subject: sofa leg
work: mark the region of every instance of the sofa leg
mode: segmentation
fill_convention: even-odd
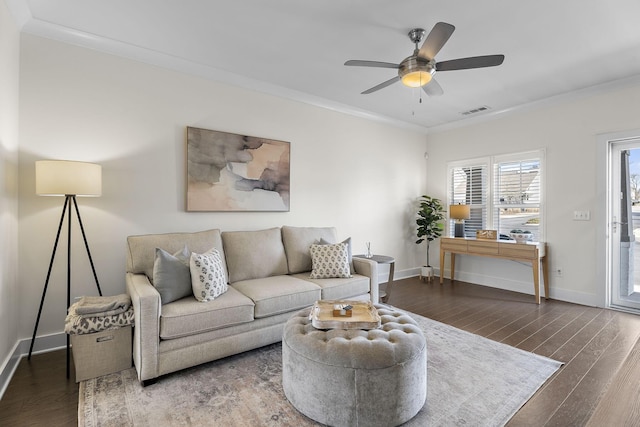
[[[157,378],[151,378],[153,379],[143,380],[141,381],[141,385],[144,387],[155,384],[157,382]]]

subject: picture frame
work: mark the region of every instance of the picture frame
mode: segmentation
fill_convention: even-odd
[[[191,212],[206,211],[236,212],[243,211],[289,212],[290,208],[290,142],[192,127],[186,127],[187,184],[186,197],[186,209]]]

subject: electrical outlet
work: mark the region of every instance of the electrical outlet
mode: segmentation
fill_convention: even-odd
[[[578,221],[589,221],[590,219],[590,211],[586,210],[587,211],[574,211],[573,216],[573,220]]]
[[[552,270],[553,274],[553,275],[557,277],[562,277],[563,275],[563,269],[559,267]]]

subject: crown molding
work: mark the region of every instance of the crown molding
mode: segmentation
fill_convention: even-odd
[[[470,126],[487,122],[512,115],[519,114],[542,108],[546,108],[582,99],[633,86],[640,85],[640,75],[637,75],[628,77],[556,95],[513,107],[500,110],[494,110],[482,115],[440,125],[429,128],[429,133],[434,134]]]
[[[266,94],[280,98],[302,103],[411,131],[425,134],[434,134],[484,123],[511,115],[568,102],[626,87],[640,84],[640,75],[625,78],[565,93],[504,109],[490,111],[479,116],[461,118],[456,121],[430,127],[418,125],[361,109],[320,97],[261,81],[172,55],[135,45],[66,27],[34,18],[25,0],[5,0],[8,7],[18,27],[22,32],[102,52],[194,76],[220,83]]]
[[[377,114],[323,98],[229,72],[207,65],[176,56],[93,34],[66,27],[34,18],[29,13],[29,17],[21,27],[22,32],[45,38],[102,52],[175,71],[199,77],[209,80],[282,98],[381,123],[419,133],[428,134],[428,128]],[[13,3],[22,4],[21,0],[7,0]]]

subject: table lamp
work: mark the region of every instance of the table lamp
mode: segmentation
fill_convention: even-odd
[[[470,205],[455,204],[457,205],[450,205],[449,214],[450,218],[455,220],[455,226],[454,237],[465,237],[464,230],[464,220],[471,218],[470,217]]]

